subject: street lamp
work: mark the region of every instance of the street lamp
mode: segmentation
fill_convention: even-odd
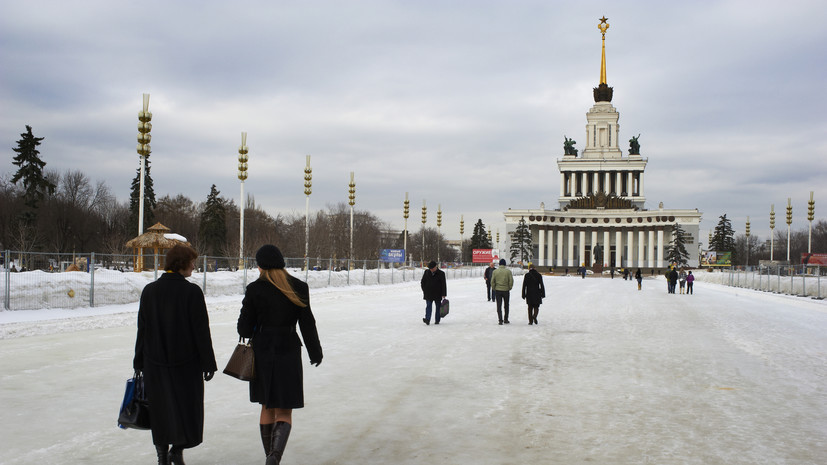
[[[774,248],[774,235],[775,219],[774,204],[771,204],[770,220],[771,238],[771,254],[770,261],[772,262],[773,260]]]
[[[461,215],[460,228],[461,239],[460,248],[460,261],[461,263],[464,259],[463,253],[464,237],[463,239],[464,231],[464,215]]]
[[[746,266],[749,267],[750,244],[749,240],[750,234],[750,226],[749,215],[747,218],[745,232],[747,245],[747,249]]]
[[[239,260],[239,267],[244,269],[244,216],[245,210],[244,187],[244,182],[247,178],[248,163],[248,153],[249,149],[246,145],[247,132],[241,132],[241,144],[238,150],[239,155],[238,158],[238,178],[240,181],[240,233]]]
[[[814,192],[810,190],[810,199],[808,203],[808,219],[809,223],[808,246],[808,254],[812,253],[811,252],[812,230],[812,222],[814,219],[814,201],[813,196]]]
[[[791,231],[790,227],[792,222],[792,213],[791,198],[788,198],[788,204],[786,212],[786,222],[788,227],[787,236],[787,260],[788,266],[790,263],[790,235],[791,237],[790,231]]]
[[[143,97],[143,110],[138,113],[138,122],[137,151],[140,161],[139,198],[139,218],[138,233],[139,237],[143,233],[144,209],[145,169],[145,162],[150,153],[151,130],[152,126],[151,122],[152,116],[148,109],[150,94],[144,92]]]
[[[440,263],[440,243],[441,227],[442,219],[441,204],[438,204],[437,221],[438,230],[437,243],[437,262]]]
[[[408,198],[408,192],[406,192],[403,210],[404,224],[403,249],[404,258],[407,262],[407,238],[408,234],[407,229],[407,221],[409,217],[409,210],[410,202]]]
[[[353,258],[353,244],[354,222],[355,189],[354,172],[350,172],[350,182],[348,185],[348,202],[350,206],[350,248],[349,252],[348,275],[348,283],[349,281],[349,273],[351,266]]]
[[[305,181],[304,186],[304,192],[306,196],[306,226],[305,230],[306,234],[305,260],[306,280],[308,279],[309,269],[309,263],[308,259],[309,249],[309,200],[312,190],[312,170],[310,164],[311,155],[306,155],[306,166],[304,170],[305,175],[304,176]]]
[[[421,220],[422,224],[422,245],[421,260],[424,264],[425,256],[425,226],[427,218],[427,211],[426,202],[423,198],[423,203]]]

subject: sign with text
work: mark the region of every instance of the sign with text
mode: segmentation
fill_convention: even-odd
[[[499,260],[499,249],[472,249],[472,263],[489,263]]]
[[[802,253],[801,258],[801,264],[812,265],[827,266],[827,254],[821,253]]]
[[[380,260],[384,262],[399,263],[405,263],[405,253],[404,249],[381,249],[380,254]]]
[[[713,267],[718,266],[727,267],[731,266],[731,252],[702,251],[701,260],[700,266],[705,267],[703,266]]]

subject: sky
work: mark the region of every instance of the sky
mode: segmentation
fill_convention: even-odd
[[[436,227],[437,208],[442,209],[442,232],[448,239],[460,239],[460,218],[469,237],[478,218],[491,230],[505,233],[504,210],[557,206],[560,185],[558,165],[566,135],[585,147],[586,114],[593,104],[592,90],[599,82],[601,43],[598,18],[608,17],[606,40],[607,82],[613,89],[625,154],[631,137],[640,135],[641,155],[648,160],[644,183],[648,208],[700,209],[702,242],[724,213],[740,235],[749,216],[752,234],[768,239],[770,205],[775,205],[777,231],[783,228],[787,198],[793,199],[793,230],[806,229],[809,192],[815,191],[816,219],[824,219],[827,141],[824,84],[827,80],[827,3],[815,0],[779,2],[723,1],[672,2],[652,1],[608,2],[506,1],[94,1],[0,0],[0,145],[7,150],[0,176],[13,175],[12,152],[27,124],[44,140],[39,150],[48,170],[83,170],[92,181],[104,180],[119,200],[126,201],[140,161],[135,148],[142,93],[149,93],[152,116],[151,172],[157,197],[181,194],[203,202],[214,183],[223,196],[239,202],[238,153],[242,130],[248,133],[249,168],[244,190],[269,214],[305,214],[304,171],[307,155],[311,156],[312,177],[311,211],[346,202],[350,172],[355,172],[356,210],[367,210],[401,231],[406,192],[411,202],[408,230],[420,229],[423,200],[427,207],[427,227]]]

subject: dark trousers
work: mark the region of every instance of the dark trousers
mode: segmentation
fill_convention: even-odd
[[[693,294],[693,282],[687,282],[687,294]]]
[[[509,316],[509,311],[510,291],[495,291],[497,310],[498,318],[500,322],[507,321]],[[504,305],[504,319],[503,316],[503,303]]]
[[[490,281],[486,281],[487,295],[487,300],[489,301],[494,300],[494,296],[492,294],[491,286]]]
[[[528,313],[528,318],[529,324],[531,324],[535,323],[539,312],[539,306],[534,306],[533,308],[530,304],[527,309]]]

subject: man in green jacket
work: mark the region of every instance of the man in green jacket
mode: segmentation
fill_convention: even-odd
[[[510,291],[513,286],[513,276],[511,270],[507,269],[505,259],[500,259],[498,268],[493,271],[491,279],[491,287],[494,292],[496,297],[497,311],[500,325],[510,323],[508,319],[509,313],[509,309]],[[504,302],[505,313],[503,318],[502,306]]]

